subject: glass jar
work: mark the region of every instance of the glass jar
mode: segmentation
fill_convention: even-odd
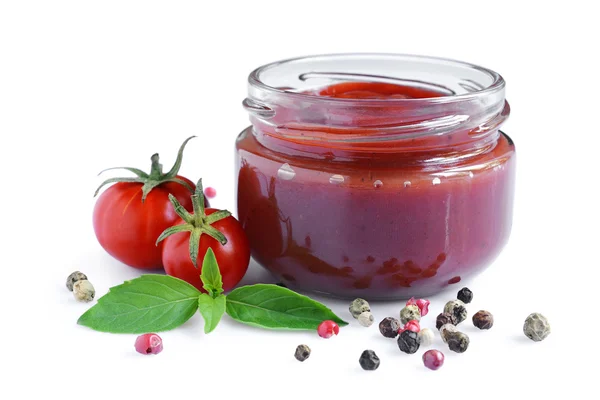
[[[343,54],[306,57],[277,62],[258,68],[250,74],[248,96],[243,103],[252,124],[237,137],[237,196],[238,216],[249,238],[253,258],[290,288],[347,298],[392,299],[431,295],[480,272],[496,258],[509,238],[511,228],[515,177],[515,148],[511,139],[499,129],[509,114],[503,77],[490,70],[458,61],[418,56],[378,54]]]

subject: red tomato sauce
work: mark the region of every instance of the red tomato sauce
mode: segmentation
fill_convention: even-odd
[[[237,139],[238,193],[238,216],[249,238],[253,257],[289,287],[344,297],[363,297],[369,299],[390,299],[433,294],[481,271],[495,259],[507,241],[511,230],[515,164],[515,144],[502,132],[492,144],[482,149],[455,150],[469,132],[457,132],[444,138],[447,148],[415,152],[434,140],[438,143],[443,139],[428,137],[395,143],[386,142],[360,143],[370,150],[357,155],[333,143],[321,142],[316,144],[288,139],[282,147],[267,128],[255,127],[244,130]],[[445,93],[413,86],[366,82],[350,82],[333,85],[310,93],[316,97],[346,99],[417,99],[443,97]],[[330,129],[326,133],[361,133],[362,127],[371,124],[385,127],[386,118],[397,112],[382,105],[382,114],[347,114],[350,129]],[[310,132],[311,127],[300,121],[297,126]]]
[[[375,82],[347,82],[329,86],[315,93],[317,96],[336,98],[363,99],[408,99],[443,97],[445,94],[441,92],[414,86],[407,86],[387,83]]]

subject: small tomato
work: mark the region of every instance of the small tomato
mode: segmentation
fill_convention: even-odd
[[[203,260],[208,248],[212,249],[215,255],[223,281],[223,289],[227,291],[232,289],[241,281],[247,270],[250,258],[250,249],[247,237],[240,223],[228,211],[209,208],[205,210],[202,184],[201,179],[197,185],[195,194],[192,198],[194,213],[190,214],[178,201],[174,196],[169,196],[175,210],[182,220],[180,223],[165,230],[158,239],[157,244],[164,240],[162,261],[167,274],[183,280],[204,291],[202,282],[200,278]]]
[[[158,154],[152,156],[151,172],[147,173],[135,168],[121,168],[134,173],[137,177],[111,178],[102,183],[95,195],[106,185],[113,183],[97,200],[93,212],[93,225],[96,237],[100,244],[111,256],[129,266],[142,269],[162,269],[162,245],[156,246],[156,238],[167,228],[180,219],[173,209],[169,200],[169,194],[173,195],[185,209],[192,211],[192,203],[190,196],[195,190],[195,184],[186,178],[178,175],[185,146],[192,136],[181,145],[175,164],[168,173],[163,173]]]

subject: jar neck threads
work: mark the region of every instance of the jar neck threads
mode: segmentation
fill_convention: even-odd
[[[259,68],[250,74],[248,97],[243,102],[258,139],[265,147],[302,148],[308,153],[312,152],[321,153],[325,150],[358,153],[415,153],[476,151],[490,146],[498,137],[498,130],[510,114],[510,108],[505,99],[505,82],[499,74],[477,66],[451,60],[417,56],[374,54],[343,54],[300,58],[271,64]],[[388,85],[438,93],[440,95],[417,98],[411,91],[411,96],[365,97],[354,98],[319,95],[319,91],[348,82],[366,82],[373,85]]]

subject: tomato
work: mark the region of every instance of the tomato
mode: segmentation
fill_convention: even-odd
[[[168,197],[169,193],[173,194],[187,210],[192,211],[192,204],[189,190],[180,184],[169,182],[163,184],[153,189],[142,203],[142,184],[119,182],[107,189],[99,198],[95,205],[93,216],[93,223],[95,234],[100,244],[110,255],[123,263],[132,267],[144,269],[157,269],[162,268],[162,243],[156,246],[156,240],[164,230],[178,221],[179,217],[173,209]],[[194,188],[193,182],[181,177]]]
[[[228,211],[211,208],[205,209],[201,179],[196,186],[195,194],[192,198],[194,213],[189,213],[177,200],[171,199],[175,210],[182,220],[180,223],[165,230],[157,240],[164,243],[162,256],[162,260],[166,273],[183,280],[204,291],[200,276],[202,272],[202,263],[209,248],[213,250],[222,278],[224,291],[232,290],[241,280],[247,271],[250,259],[250,248],[248,239],[239,221],[232,216]]]
[[[188,138],[180,148],[175,165],[168,173],[162,173],[162,167],[159,162],[158,154],[152,155],[152,168],[149,174],[133,168],[124,168],[138,176],[134,178],[115,178],[105,181],[101,186],[110,183],[115,183],[102,193],[95,205],[93,213],[93,226],[97,239],[102,247],[114,258],[129,266],[142,269],[162,269],[162,243],[157,246],[156,242],[161,232],[179,221],[179,217],[173,208],[169,199],[169,194],[173,195],[185,209],[192,210],[191,194],[195,189],[194,183],[187,178],[177,175],[182,159],[183,150],[186,144],[192,138]]]
[[[191,260],[189,247],[190,233],[186,232],[175,233],[164,240],[162,261],[167,274],[183,280],[202,290],[203,285],[200,278],[202,261],[209,247],[213,250],[222,276],[224,291],[232,290],[241,280],[247,271],[250,258],[250,249],[247,237],[238,221],[234,217],[230,216],[213,223],[212,226],[223,234],[228,242],[223,246],[219,241],[207,234],[201,234],[197,259],[197,269]],[[206,215],[210,215],[219,210],[210,208],[206,210]],[[180,225],[186,223],[182,221]]]

